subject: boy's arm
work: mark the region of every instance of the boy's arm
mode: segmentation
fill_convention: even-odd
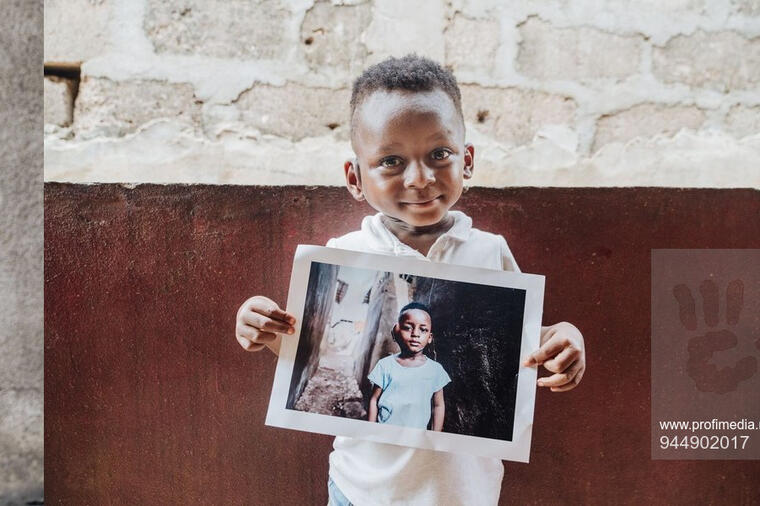
[[[548,377],[539,378],[537,384],[541,387],[550,387],[552,391],[559,392],[573,389],[581,380],[585,371],[585,346],[584,339],[580,331],[570,323],[562,322],[541,329],[540,348],[529,356],[524,363],[525,366],[537,366],[542,365],[554,374]]]
[[[377,406],[377,402],[382,392],[382,388],[376,385],[373,388],[372,395],[369,402],[369,408],[368,421],[373,422],[377,422],[377,413],[378,409]]]
[[[432,421],[431,430],[436,431],[442,431],[444,419],[445,411],[445,404],[444,400],[443,389],[440,389],[434,393],[433,398],[433,406]]]

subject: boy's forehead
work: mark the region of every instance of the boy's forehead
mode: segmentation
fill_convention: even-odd
[[[453,100],[441,89],[436,88],[432,90],[418,91],[377,89],[364,98],[359,107],[364,114],[391,114],[407,110],[424,112],[432,110],[448,112],[450,110],[456,110]]]
[[[463,124],[460,116],[452,99],[442,90],[436,88],[428,91],[388,90],[383,89],[374,91],[361,102],[354,113],[355,117],[353,123],[354,129],[364,134],[381,134],[390,126],[403,120],[404,115],[416,113],[436,117],[446,130],[457,131]]]
[[[416,308],[406,310],[400,317],[403,320],[405,320],[416,317],[418,319],[420,318],[425,319],[430,323],[431,319],[430,315],[426,311]]]

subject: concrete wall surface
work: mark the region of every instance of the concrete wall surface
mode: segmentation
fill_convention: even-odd
[[[264,0],[256,2],[209,0],[45,0],[45,63],[62,74],[45,82],[45,173],[47,181],[342,185],[342,162],[352,155],[348,140],[348,100],[352,81],[368,64],[415,51],[452,67],[461,85],[468,138],[476,146],[475,186],[647,186],[760,187],[760,10],[756,0],[696,0],[629,2],[624,0],[526,1],[467,0],[416,2],[397,0]],[[64,71],[81,67],[78,77]]]
[[[45,193],[45,357],[46,501],[50,504],[324,504],[331,437],[264,426],[276,358],[267,351],[246,354],[234,340],[235,309],[251,294],[264,293],[284,305],[293,254],[298,243],[323,244],[330,238],[357,228],[368,207],[343,197],[345,189],[293,187],[71,185],[47,183]],[[544,322],[571,321],[584,331],[587,347],[587,372],[578,388],[568,393],[537,392],[530,464],[507,463],[500,504],[757,504],[760,461],[657,461],[650,456],[650,256],[652,248],[760,248],[760,194],[757,190],[673,189],[475,189],[464,196],[459,207],[473,218],[476,227],[505,235],[522,270],[547,275]]]
[[[43,404],[42,245],[42,132],[43,125],[42,102],[42,1],[11,0],[3,2],[0,24],[0,144],[0,304],[3,308],[0,312],[0,505],[40,504],[43,493]]]

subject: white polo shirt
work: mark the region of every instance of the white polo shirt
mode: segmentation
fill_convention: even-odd
[[[333,452],[329,456],[330,477],[347,498],[356,506],[395,505],[497,505],[503,476],[503,464],[499,459],[417,449],[336,436]],[[436,262],[520,272],[505,239],[501,236],[472,228],[472,220],[460,211],[449,211],[455,220],[453,227],[437,239],[426,256],[399,241],[381,222],[381,213],[363,218],[360,230],[329,240],[326,246],[356,251],[412,257]]]

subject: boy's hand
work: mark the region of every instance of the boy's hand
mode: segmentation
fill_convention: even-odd
[[[274,346],[279,333],[293,334],[296,320],[294,316],[281,309],[276,303],[267,297],[259,296],[254,296],[245,301],[238,310],[236,320],[236,338],[240,345],[247,351],[259,351],[266,345],[270,347]],[[278,351],[273,348],[274,353]]]
[[[572,390],[581,380],[585,371],[585,349],[583,336],[575,326],[565,322],[541,328],[540,348],[529,356],[523,365],[528,366],[537,366],[542,365],[554,374],[548,377],[539,378],[537,384],[541,387],[551,387],[551,391],[558,392]]]

